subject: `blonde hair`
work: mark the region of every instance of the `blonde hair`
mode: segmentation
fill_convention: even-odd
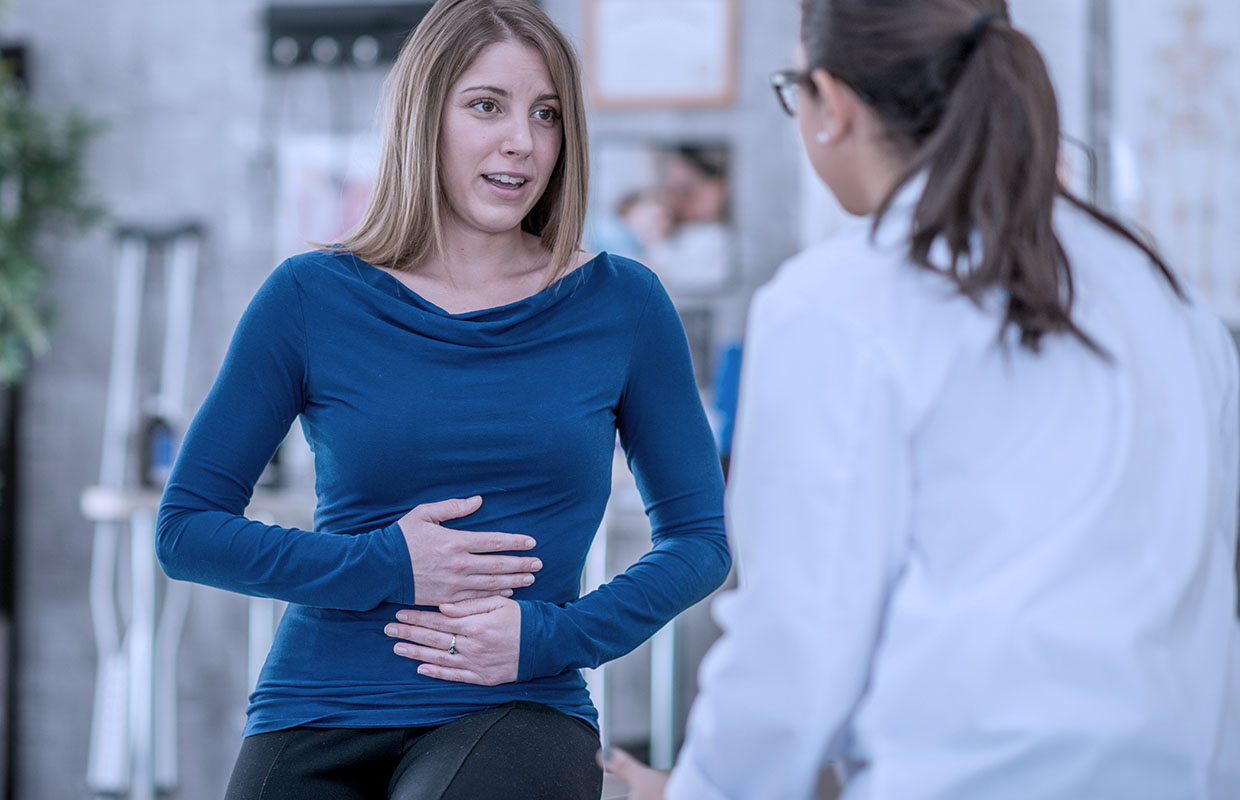
[[[551,255],[548,285],[563,275],[574,262],[582,240],[588,189],[588,158],[586,125],[578,59],[570,44],[541,9],[527,0],[438,0],[405,43],[387,79],[386,119],[378,173],[369,205],[357,226],[340,241],[340,246],[373,265],[402,270],[411,270],[433,256],[444,257],[443,223],[446,203],[439,167],[440,122],[449,89],[486,46],[511,40],[531,47],[543,55],[560,100],[563,135],[559,158],[544,192],[522,222],[522,230],[538,236]]]

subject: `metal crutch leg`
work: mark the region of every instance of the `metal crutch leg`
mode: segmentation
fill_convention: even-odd
[[[116,602],[116,566],[118,555],[118,522],[101,520],[95,527],[89,590],[92,621],[99,655],[87,777],[91,791],[102,794],[122,793],[129,789],[128,740],[128,656],[121,642],[119,617]],[[148,249],[146,239],[121,230],[117,239],[118,274],[116,303],[99,481],[100,487],[120,491],[126,481],[135,387],[140,315]]]

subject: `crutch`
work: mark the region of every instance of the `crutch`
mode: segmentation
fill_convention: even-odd
[[[132,800],[153,800],[156,790],[170,791],[178,784],[175,660],[189,599],[188,585],[168,581],[158,619],[154,529],[157,495],[135,489],[129,461],[131,437],[138,416],[135,398],[145,276],[153,246],[162,246],[165,271],[164,341],[154,413],[179,424],[184,418],[184,394],[194,285],[202,235],[198,225],[185,225],[161,231],[129,226],[117,230],[117,297],[99,485],[83,495],[83,507],[96,522],[90,589],[91,608],[99,658],[87,775],[89,789],[98,794],[128,794]],[[120,521],[129,521],[131,619],[122,639],[117,603],[116,563],[118,558]]]

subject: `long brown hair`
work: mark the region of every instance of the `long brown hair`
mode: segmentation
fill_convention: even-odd
[[[544,193],[521,224],[524,231],[538,235],[551,257],[548,285],[570,268],[581,244],[588,192],[588,157],[585,114],[578,60],[570,44],[541,9],[528,0],[438,0],[405,43],[388,77],[386,121],[377,180],[368,206],[357,227],[343,238],[339,245],[371,264],[401,270],[414,269],[432,256],[444,256],[443,223],[447,208],[439,168],[440,119],[449,89],[486,46],[503,41],[517,41],[542,53],[560,99],[563,137],[560,155]]]
[[[1119,221],[1066,189],[1059,176],[1060,123],[1057,102],[1045,62],[1029,38],[1011,26],[1005,0],[802,0],[802,38],[809,68],[821,68],[847,84],[875,111],[909,166],[874,217],[877,229],[897,190],[918,174],[926,173],[926,185],[914,212],[909,256],[916,265],[945,275],[976,303],[997,287],[1008,300],[1001,334],[1016,326],[1021,344],[1036,352],[1045,334],[1068,332],[1102,355],[1103,351],[1073,320],[1074,281],[1069,259],[1053,229],[1052,210],[1057,197],[1062,197],[1143,250],[1179,296],[1184,296],[1175,276],[1154,250]],[[946,265],[930,262],[931,245],[942,240],[951,255]],[[970,244],[973,235],[981,235],[981,258],[974,263]]]

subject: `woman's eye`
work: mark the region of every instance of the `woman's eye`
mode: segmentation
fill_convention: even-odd
[[[542,121],[553,121],[559,118],[559,114],[554,109],[546,108],[535,111],[535,117]]]
[[[497,110],[497,104],[489,100],[481,100],[474,103],[473,107],[485,113],[490,114]]]

